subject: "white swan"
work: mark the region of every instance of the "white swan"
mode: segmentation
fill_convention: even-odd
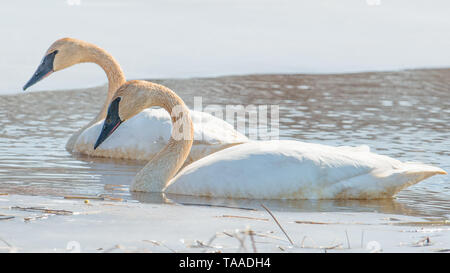
[[[107,109],[112,97],[117,89],[126,82],[124,74],[118,63],[109,53],[95,45],[79,40],[71,38],[63,38],[53,43],[47,51],[39,67],[28,83],[24,86],[24,90],[52,73],[79,63],[90,62],[98,64],[105,72],[108,78],[108,90],[107,97],[99,114],[88,124],[72,135],[66,145],[66,149],[70,152],[94,156],[130,159],[149,160],[166,145],[170,137],[172,125],[169,114],[161,109],[144,109],[138,114],[132,118],[118,130],[114,136],[104,143],[101,148],[94,150],[93,146],[100,132]],[[235,130],[230,124],[207,113],[196,111],[191,111],[191,115],[196,126],[195,132],[194,145],[185,163],[189,163],[216,151],[249,141],[246,137]]]
[[[386,156],[371,153],[367,147],[337,147],[293,141],[255,141],[228,148],[207,156],[187,166],[177,174],[188,154],[192,144],[193,129],[188,109],[180,98],[171,90],[163,86],[141,81],[132,81],[120,87],[113,98],[101,133],[95,145],[95,149],[118,128],[142,109],[156,105],[161,106],[171,114],[175,129],[169,142],[137,175],[131,187],[131,191],[154,192],[162,192],[175,194],[233,198],[276,199],[374,199],[391,197],[404,188],[436,174],[447,174],[443,169],[418,163],[404,163]],[[180,131],[184,137],[180,139]]]

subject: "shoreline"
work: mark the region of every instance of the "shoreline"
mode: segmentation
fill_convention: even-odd
[[[267,211],[263,209],[245,210],[239,208],[188,206],[177,204],[152,204],[131,202],[106,201],[6,194],[0,196],[0,252],[256,252],[433,252],[450,252],[450,221],[410,216],[369,212],[272,212],[286,234],[280,228]]]

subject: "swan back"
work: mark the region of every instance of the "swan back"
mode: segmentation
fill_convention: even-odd
[[[171,182],[165,190],[167,193],[233,198],[278,199],[372,199],[392,197],[395,193],[432,175],[446,173],[441,169],[432,166],[403,163],[389,157],[372,153],[365,148],[353,149],[346,147],[337,147],[294,141],[270,141],[250,142],[226,149],[201,159],[184,168]]]
[[[127,159],[148,160],[152,158],[167,145],[171,135],[172,125],[170,115],[163,109],[146,109],[122,124],[100,147],[94,150],[93,145],[100,134],[104,121],[100,121],[88,128],[79,136],[74,146],[73,151],[77,153],[86,154],[91,156],[112,157],[118,157]],[[246,137],[235,130],[230,124],[207,113],[195,111],[190,111],[192,119],[194,123],[194,145],[185,163],[187,164],[197,160],[208,154],[249,141]]]

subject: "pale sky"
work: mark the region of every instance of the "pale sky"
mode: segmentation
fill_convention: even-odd
[[[0,93],[17,93],[33,73],[50,44],[61,37],[73,37],[97,44],[111,53],[120,63],[128,79],[145,78],[178,78],[261,73],[336,73],[430,67],[450,67],[450,1],[440,0],[429,1],[415,0],[292,0],[166,0],[146,1],[90,0],[17,0],[0,3],[0,53]],[[82,64],[54,74],[30,89],[34,90],[67,89],[99,85],[106,83],[106,77],[95,64]]]

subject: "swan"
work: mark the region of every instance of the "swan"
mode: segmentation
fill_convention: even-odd
[[[72,135],[66,145],[66,150],[72,153],[84,154],[90,156],[143,160],[149,160],[166,145],[169,139],[172,125],[168,113],[162,109],[143,109],[120,128],[110,140],[104,143],[100,149],[94,150],[93,146],[101,130],[108,106],[116,90],[126,82],[124,74],[118,62],[105,50],[93,44],[73,38],[64,38],[56,41],[50,46],[36,71],[23,88],[25,90],[54,72],[62,70],[76,64],[90,62],[99,65],[107,75],[108,81],[108,91],[105,102],[97,116],[90,122]],[[228,123],[207,113],[196,111],[191,111],[191,115],[196,126],[194,144],[186,163],[192,162],[206,155],[231,146],[247,142],[248,138],[238,132]]]
[[[253,141],[227,148],[204,157],[180,169],[190,150],[193,140],[193,126],[188,109],[181,99],[170,89],[161,85],[143,81],[130,81],[120,87],[112,99],[103,127],[94,147],[95,150],[122,125],[143,109],[153,106],[161,106],[171,114],[174,129],[167,145],[138,172],[129,190],[140,192],[159,192],[174,194],[230,198],[273,199],[375,199],[391,197],[404,188],[436,174],[447,174],[443,169],[418,163],[404,163],[389,157],[372,153],[367,146],[355,147],[336,147],[290,140]]]

